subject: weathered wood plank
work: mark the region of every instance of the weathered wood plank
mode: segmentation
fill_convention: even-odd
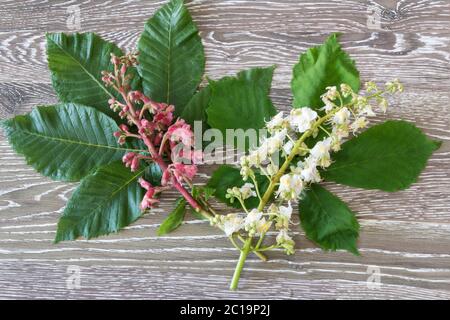
[[[369,17],[376,10],[381,20],[381,27],[387,30],[415,32],[440,32],[450,26],[448,1],[442,0],[375,0],[363,1],[359,0],[329,1],[267,0],[263,1],[245,0],[188,0],[187,3],[200,28],[216,30],[222,29],[246,31],[269,30],[288,32],[296,30],[310,33],[327,31],[357,32],[367,30]],[[125,0],[102,1],[86,0],[79,4],[81,12],[81,29],[99,32],[108,28],[112,30],[128,30],[136,27],[142,29],[142,23],[158,8],[166,1]],[[67,19],[69,15],[68,8],[76,3],[66,0],[41,1],[37,0],[22,1],[4,0],[0,9],[0,31],[21,30],[58,31],[68,31]]]
[[[160,238],[155,237],[155,224],[151,223],[154,217],[149,216],[137,226],[132,227],[118,235],[87,242],[83,241],[50,247],[47,243],[46,225],[23,225],[23,229],[2,229],[1,232],[20,233],[30,242],[2,243],[0,281],[5,287],[0,296],[9,297],[16,295],[24,297],[101,297],[105,295],[109,297],[186,298],[262,298],[266,297],[291,298],[372,298],[376,297],[393,298],[449,298],[449,257],[447,245],[449,232],[448,225],[420,223],[382,222],[362,221],[363,233],[360,243],[362,257],[358,258],[345,253],[326,254],[315,248],[300,234],[295,236],[301,245],[296,255],[288,258],[279,253],[271,254],[272,261],[264,263],[254,258],[249,259],[241,284],[242,290],[237,293],[228,292],[226,288],[236,260],[236,252],[226,244],[224,236],[211,232],[211,228],[203,223],[188,224],[171,236]],[[67,266],[79,266],[82,271],[82,286],[80,290],[71,291],[66,289]],[[375,290],[367,288],[368,266],[381,268],[381,287]],[[337,296],[345,286],[350,291],[342,296]],[[261,292],[255,296],[258,288]]]
[[[302,232],[297,232],[298,253],[288,258],[278,252],[272,253],[270,262],[263,263],[253,258],[249,260],[238,292],[228,292],[227,287],[237,258],[226,237],[203,222],[192,219],[168,237],[156,237],[156,229],[173,204],[176,194],[171,191],[164,196],[161,207],[121,233],[93,240],[52,245],[57,220],[76,185],[52,181],[41,176],[25,165],[23,158],[15,154],[0,133],[0,298],[272,298],[337,298],[450,299],[450,136],[449,95],[450,53],[450,2],[437,0],[319,1],[276,0],[255,1],[233,0],[194,0],[187,2],[201,30],[207,56],[207,74],[214,79],[253,66],[277,64],[272,97],[279,109],[287,110],[292,102],[289,87],[292,67],[305,49],[318,44],[332,31],[344,32],[342,39],[345,48],[357,62],[363,78],[381,81],[397,77],[407,84],[407,92],[394,100],[387,117],[404,119],[414,122],[431,136],[444,141],[443,147],[432,158],[417,184],[408,190],[391,194],[327,184],[328,188],[346,200],[358,214],[362,225],[360,244],[362,257],[354,257],[345,253],[324,253],[307,240]],[[46,65],[44,31],[67,31],[67,9],[73,1],[3,0],[0,9],[0,119],[27,112],[37,104],[57,103]],[[96,31],[129,51],[134,48],[145,20],[165,1],[113,0],[104,2],[87,0],[81,3],[81,31]],[[81,289],[70,291],[66,287],[68,265],[81,266]],[[368,266],[380,267],[382,287],[373,290],[367,286]],[[374,7],[381,10],[383,31],[368,29],[368,16]],[[204,167],[198,183],[203,183],[213,168]],[[378,116],[375,123],[387,118]]]
[[[427,33],[417,33],[367,32],[365,33],[347,33],[342,35],[342,42],[344,47],[356,61],[364,79],[383,79],[397,77],[406,83],[418,88],[449,86],[450,60],[450,33],[431,34]],[[328,33],[313,35],[294,30],[288,33],[267,31],[263,32],[223,32],[219,31],[203,32],[203,40],[207,57],[207,75],[213,78],[234,74],[242,69],[257,66],[277,65],[274,83],[274,88],[289,88],[293,65],[297,63],[299,55],[307,49],[323,42]],[[50,83],[50,74],[47,67],[44,36],[41,31],[25,32],[11,31],[0,33],[0,82],[5,82]],[[140,30],[130,32],[99,32],[105,39],[113,41],[128,51],[135,49]]]

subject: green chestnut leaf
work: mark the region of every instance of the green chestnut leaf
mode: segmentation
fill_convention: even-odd
[[[310,187],[305,193],[304,197],[299,201],[299,210],[301,225],[305,232],[307,237],[318,245],[324,250],[334,250],[344,249],[358,256],[357,244],[356,244],[359,234],[359,225],[354,214],[342,200],[319,185],[315,184]]]
[[[212,128],[219,129],[225,137],[227,129],[261,129],[269,119],[276,114],[276,110],[269,96],[274,69],[273,66],[268,68],[256,68],[240,72],[236,77],[226,77],[219,80],[210,82],[211,91],[211,95],[208,108],[206,110],[208,123]],[[251,145],[246,143],[245,149],[248,149]]]
[[[336,86],[339,88],[340,84],[345,83],[351,86],[354,92],[358,92],[360,88],[360,82],[359,73],[354,62],[345,51],[341,49],[337,34],[333,34],[320,46],[311,48],[301,55],[298,64],[295,65],[291,84],[292,92],[294,96],[293,106],[296,108],[305,107],[309,107],[316,109],[320,108],[324,105],[321,99],[321,95],[325,93],[328,86]]]
[[[36,107],[29,115],[21,115],[1,122],[10,143],[17,152],[24,155],[28,164],[32,166],[40,173],[56,180],[71,181],[78,181],[97,167],[119,159],[128,151],[127,145],[121,147],[113,135],[119,129],[115,121],[99,111],[93,108],[71,103],[57,105]]]
[[[186,201],[185,199],[181,197],[176,201],[176,205],[175,208],[168,216],[163,222],[159,228],[157,233],[159,237],[160,236],[167,234],[177,229],[182,223],[184,219],[186,211]]]
[[[375,125],[356,137],[342,144],[342,150],[333,156],[334,163],[321,174],[327,180],[350,186],[368,189],[377,189],[392,192],[405,189],[415,182],[423,169],[432,153],[439,148],[441,143],[428,138],[414,125],[405,121],[388,121],[382,124]]]
[[[113,89],[106,87],[102,81],[102,71],[112,71],[114,66],[110,63],[111,53],[121,57],[124,53],[115,44],[106,41],[94,33],[79,33],[68,35],[61,33],[55,33],[53,34],[47,34],[47,52],[49,68],[52,75],[52,84],[61,102],[73,103],[77,103],[93,107],[114,118],[119,122],[121,122],[117,114],[112,111],[109,107],[108,100],[113,97],[117,97],[117,93]],[[131,87],[134,89],[140,89],[140,79],[135,69],[130,69],[129,74],[133,76]]]
[[[140,203],[144,195],[144,191],[139,184],[138,180],[145,172],[146,168],[142,167],[136,172],[131,172],[128,168],[124,167],[121,161],[117,161],[98,169],[92,174],[86,177],[75,191],[68,203],[62,216],[59,221],[56,234],[55,243],[62,241],[74,240],[81,236],[88,239],[116,232],[137,220],[142,214],[140,207]]]
[[[142,77],[144,93],[155,101],[174,105],[176,109],[176,114],[180,115],[200,84],[204,72],[205,62],[204,49],[195,24],[188,10],[181,0],[172,0],[157,11],[153,17],[146,22],[145,29],[138,43],[139,57],[139,71]]]

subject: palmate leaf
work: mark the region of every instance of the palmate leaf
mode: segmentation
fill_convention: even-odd
[[[17,152],[24,155],[28,164],[32,166],[42,174],[57,180],[70,181],[78,181],[85,176],[93,169],[99,166],[121,158],[128,149],[118,144],[113,133],[119,129],[115,121],[94,108],[68,103],[54,106],[41,106],[36,108],[29,114],[2,121],[1,124],[5,131],[10,143]]]
[[[291,85],[294,98],[293,106],[296,108],[305,107],[310,107],[314,109],[318,109],[324,105],[321,99],[321,95],[325,93],[327,86],[336,86],[339,88],[340,84],[345,83],[351,86],[355,92],[359,92],[360,84],[359,73],[356,68],[355,63],[341,47],[338,41],[338,35],[332,34],[323,45],[311,48],[301,55],[299,63],[295,65]]]
[[[264,127],[266,121],[276,114],[276,110],[269,96],[274,68],[273,66],[268,68],[256,68],[240,72],[236,77],[226,77],[219,80],[210,82],[211,94],[209,105],[206,110],[208,124],[213,128],[218,129],[226,136],[226,129],[259,129]],[[251,145],[246,144],[246,150]]]
[[[333,156],[334,163],[321,174],[327,180],[355,187],[370,189],[378,189],[391,192],[405,189],[415,182],[421,172],[425,167],[428,159],[434,151],[438,149],[441,143],[428,138],[414,125],[405,121],[388,121],[382,124],[376,125],[343,144],[341,151]]]
[[[159,228],[157,233],[160,236],[167,234],[177,229],[182,223],[184,219],[186,211],[186,200],[182,197],[181,196],[176,202],[175,208],[168,216],[163,222]]]
[[[299,211],[301,224],[308,238],[318,244],[322,249],[333,251],[343,249],[357,255],[358,253],[356,242],[359,235],[359,225],[355,216],[348,206],[337,197],[319,185],[314,184],[306,192],[304,197],[299,203]]]
[[[137,220],[142,214],[139,205],[144,195],[144,191],[139,185],[138,180],[144,173],[147,168],[143,167],[135,173],[124,167],[120,161],[116,161],[98,169],[92,174],[83,179],[81,183],[69,201],[62,216],[59,221],[55,240],[55,244],[61,241],[74,240],[81,236],[88,239],[115,232]]]
[[[122,56],[123,52],[114,44],[104,40],[94,33],[75,34],[69,35],[62,33],[56,33],[52,34],[47,34],[47,51],[49,68],[52,74],[52,84],[61,102],[72,102],[94,107],[119,121],[118,115],[109,108],[108,100],[116,94],[113,89],[105,87],[101,79],[101,72],[105,70],[113,71],[113,66],[110,62],[111,57],[110,54],[113,53],[118,56]],[[136,70],[130,69],[129,73],[133,75],[133,80],[130,86],[134,89],[139,89],[140,80]]]
[[[155,101],[162,102],[175,105],[177,114],[181,114],[183,109],[197,89],[204,72],[205,60],[202,42],[198,34],[198,30],[182,0],[172,0],[157,11],[147,23],[138,44],[139,54],[139,71],[142,77],[144,92]]]

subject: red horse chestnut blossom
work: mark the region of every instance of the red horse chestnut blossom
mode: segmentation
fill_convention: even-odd
[[[168,187],[173,187],[179,191],[190,205],[199,212],[201,207],[188,191],[183,186],[183,182],[191,185],[194,177],[197,172],[197,166],[202,160],[202,151],[194,149],[195,144],[194,135],[189,124],[181,119],[175,119],[174,112],[176,107],[163,103],[156,102],[139,91],[131,91],[129,83],[131,79],[127,74],[128,68],[137,65],[136,55],[130,54],[123,57],[112,55],[111,62],[114,66],[114,72],[104,71],[102,79],[104,83],[118,92],[123,101],[113,98],[109,100],[110,108],[118,113],[121,119],[126,120],[128,124],[121,124],[118,131],[113,134],[118,140],[118,144],[125,144],[127,139],[132,138],[142,141],[148,149],[148,154],[143,154],[132,152],[125,154],[122,160],[125,166],[130,168],[133,172],[138,170],[142,161],[156,162],[162,171],[161,187],[155,187],[143,178],[139,180],[141,186],[147,190],[141,204],[141,209],[145,210],[156,205],[159,201],[155,198]]]

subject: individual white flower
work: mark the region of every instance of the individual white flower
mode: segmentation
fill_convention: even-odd
[[[322,100],[324,104],[324,107],[320,109],[323,110],[327,113],[329,113],[335,106],[329,99],[324,96],[323,95]]]
[[[266,140],[267,147],[267,151],[270,155],[276,152],[282,147],[287,134],[287,130],[283,128],[283,130],[277,132]]]
[[[341,148],[342,138],[336,134],[333,133],[330,137],[331,143],[331,150],[334,152],[336,152],[340,150]]]
[[[263,213],[258,211],[257,209],[252,209],[247,215],[244,221],[244,225],[246,226],[250,226],[261,220]]]
[[[287,241],[292,241],[292,239],[288,234],[287,230],[283,229],[281,230],[280,230],[276,238],[277,243],[280,244],[281,244]]]
[[[344,84],[344,83],[340,85],[340,89],[342,93],[342,95],[345,99],[346,98],[353,94],[353,91],[351,87],[347,84]]]
[[[313,122],[317,119],[318,115],[315,111],[307,107],[303,107],[303,108],[294,109],[292,110],[289,118],[289,122],[292,128],[298,132],[301,133],[305,132],[311,128]]]
[[[242,198],[243,200],[247,199],[251,197],[256,197],[257,195],[255,191],[253,190],[254,186],[252,183],[245,183],[239,190]]]
[[[297,199],[299,195],[300,195],[304,188],[304,184],[302,179],[300,175],[296,174],[284,174],[280,179],[280,184],[278,190],[278,195],[287,200],[292,200]]]
[[[292,238],[288,235],[287,230],[283,229],[282,228],[276,238],[277,244],[285,249],[286,254],[288,254],[289,255],[294,253],[294,247],[295,243]]]
[[[321,110],[323,110],[327,113],[329,113],[332,109],[336,107],[336,105],[331,101],[338,99],[339,95],[339,93],[336,86],[330,86],[326,88],[327,92],[320,97],[325,105]]]
[[[250,167],[259,167],[261,163],[260,157],[258,149],[250,152],[248,156],[246,157],[248,161]]]
[[[372,106],[369,104],[368,104],[363,107],[359,109],[358,115],[365,115],[369,117],[373,117],[377,115],[376,114],[373,110]]]
[[[290,174],[284,174],[280,179],[280,184],[278,189],[278,193],[281,194],[290,193],[291,191],[291,187],[292,175]]]
[[[291,181],[292,190],[293,190],[295,194],[295,198],[296,198],[300,195],[304,188],[304,183],[300,175],[296,174],[295,173],[292,177],[292,183]]]
[[[285,121],[284,117],[283,116],[283,112],[279,112],[278,114],[274,116],[271,120],[266,123],[266,127],[271,131],[282,128]]]
[[[356,119],[355,119],[353,123],[350,126],[350,127],[355,135],[359,130],[367,127],[368,123],[367,119],[364,117],[360,117]]]
[[[349,135],[349,126],[347,125],[343,125],[339,126],[333,127],[332,132],[332,136],[334,136],[337,140],[341,141],[343,139],[348,137]]]
[[[239,216],[236,214],[230,214],[223,218],[223,229],[226,235],[229,236],[238,231],[243,227],[243,219]]]
[[[255,233],[258,235],[262,235],[260,234],[268,232],[272,224],[272,222],[270,221],[268,221],[264,218],[256,222],[255,231]]]
[[[324,97],[330,100],[331,101],[336,100],[338,98],[339,94],[336,86],[330,86],[326,88],[327,90],[327,92],[321,97]]]
[[[291,205],[291,203],[289,200],[288,205],[289,206],[280,206],[278,209],[279,214],[284,217],[290,220],[292,215],[293,209]]]
[[[365,115],[369,117],[371,117],[376,116],[375,112],[374,112],[372,107],[369,102],[370,102],[368,98],[363,96],[358,95],[357,97],[356,95],[355,102],[354,100],[355,105],[354,107],[358,114],[359,115]]]
[[[310,154],[312,158],[314,158],[318,165],[322,167],[327,167],[331,164],[330,151],[332,144],[332,139],[328,137],[328,138],[325,139],[316,143],[316,145],[310,150]]]
[[[249,177],[254,177],[254,171],[250,168],[246,166],[242,166],[244,167],[241,167],[240,173],[244,181],[247,181]]]
[[[266,138],[260,145],[256,151],[256,155],[257,159],[255,159],[255,166],[259,166],[258,167],[268,159],[269,155],[269,144]]]
[[[323,140],[316,143],[314,147],[310,150],[310,154],[316,159],[319,159],[330,156],[329,154],[331,147],[331,138],[327,138]]]
[[[321,181],[320,173],[319,172],[317,168],[316,158],[309,157],[302,163],[302,167],[300,175],[305,182],[313,183],[317,183]]]
[[[319,160],[318,161],[318,166],[323,167],[321,168],[326,168],[330,166],[332,162],[331,163],[331,158],[329,155],[328,157],[324,157]]]
[[[250,167],[248,168],[255,167],[260,167],[261,163],[267,159],[267,146],[268,145],[263,142],[257,149],[251,150],[247,156],[245,156],[241,157],[241,166],[244,167]]]
[[[284,229],[288,229],[292,214],[293,210],[290,201],[289,201],[287,206],[281,206],[277,208],[276,215],[276,220],[275,218],[276,223],[275,226],[277,230]]]
[[[332,122],[337,125],[347,124],[351,115],[351,114],[347,107],[344,107],[341,109],[333,115]]]
[[[245,156],[241,156],[240,161],[240,166],[243,167],[247,167],[251,166],[250,163],[249,159],[248,157],[244,155]]]
[[[291,152],[294,146],[294,142],[290,140],[285,144],[284,144],[283,148],[284,154],[288,156]]]

